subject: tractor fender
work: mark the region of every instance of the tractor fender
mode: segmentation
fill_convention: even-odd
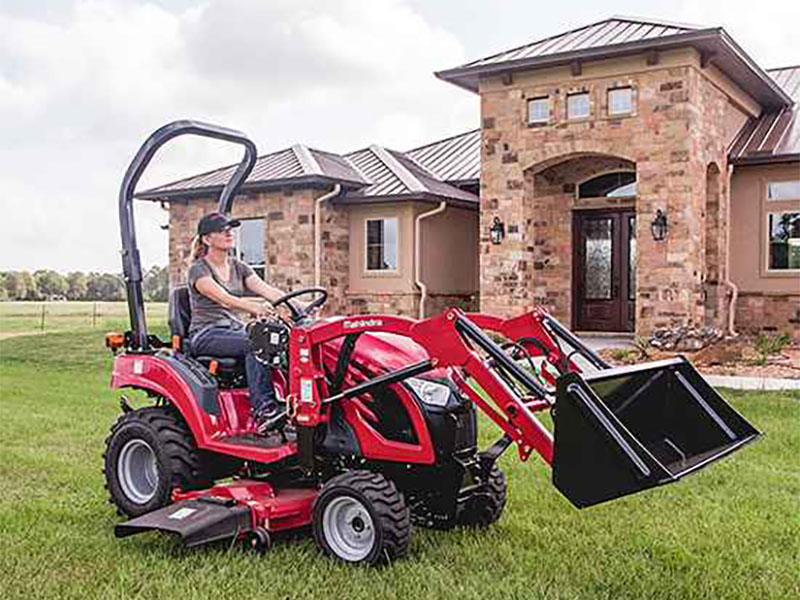
[[[139,389],[160,395],[180,412],[190,429],[199,448],[207,447],[212,438],[218,433],[224,431],[225,425],[218,400],[216,382],[203,370],[179,355],[122,354],[115,358],[111,381],[112,389],[128,388]]]

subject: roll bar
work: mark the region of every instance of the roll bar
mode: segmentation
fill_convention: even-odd
[[[128,167],[122,182],[119,194],[119,214],[122,244],[123,275],[125,279],[129,313],[132,331],[132,337],[129,342],[133,350],[148,351],[150,347],[145,318],[140,257],[136,238],[133,208],[133,196],[138,181],[157,151],[167,142],[176,137],[189,134],[212,138],[239,144],[245,147],[244,155],[234,173],[221,192],[218,207],[220,213],[229,214],[235,196],[254,167],[257,156],[256,146],[245,134],[236,130],[191,120],[180,120],[165,125],[157,130],[147,138]]]

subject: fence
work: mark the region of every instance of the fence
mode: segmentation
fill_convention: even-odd
[[[63,301],[59,302],[0,302],[0,333],[31,332],[49,332],[85,329],[125,329],[128,325],[127,303],[123,302],[80,302]],[[158,325],[166,322],[167,303],[146,303],[146,312],[149,325]]]

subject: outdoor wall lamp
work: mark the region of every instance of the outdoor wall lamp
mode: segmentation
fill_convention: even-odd
[[[495,216],[492,224],[489,229],[491,242],[495,245],[499,245],[502,241],[505,236],[505,227],[503,223],[498,216]]]
[[[666,213],[658,209],[655,217],[651,223],[651,231],[654,241],[663,241],[666,236],[668,228],[668,223]]]

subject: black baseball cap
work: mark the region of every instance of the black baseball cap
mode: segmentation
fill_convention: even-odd
[[[198,223],[197,234],[199,236],[217,232],[221,232],[227,229],[239,227],[242,223],[236,219],[229,219],[224,215],[217,212],[213,212],[202,217]]]

